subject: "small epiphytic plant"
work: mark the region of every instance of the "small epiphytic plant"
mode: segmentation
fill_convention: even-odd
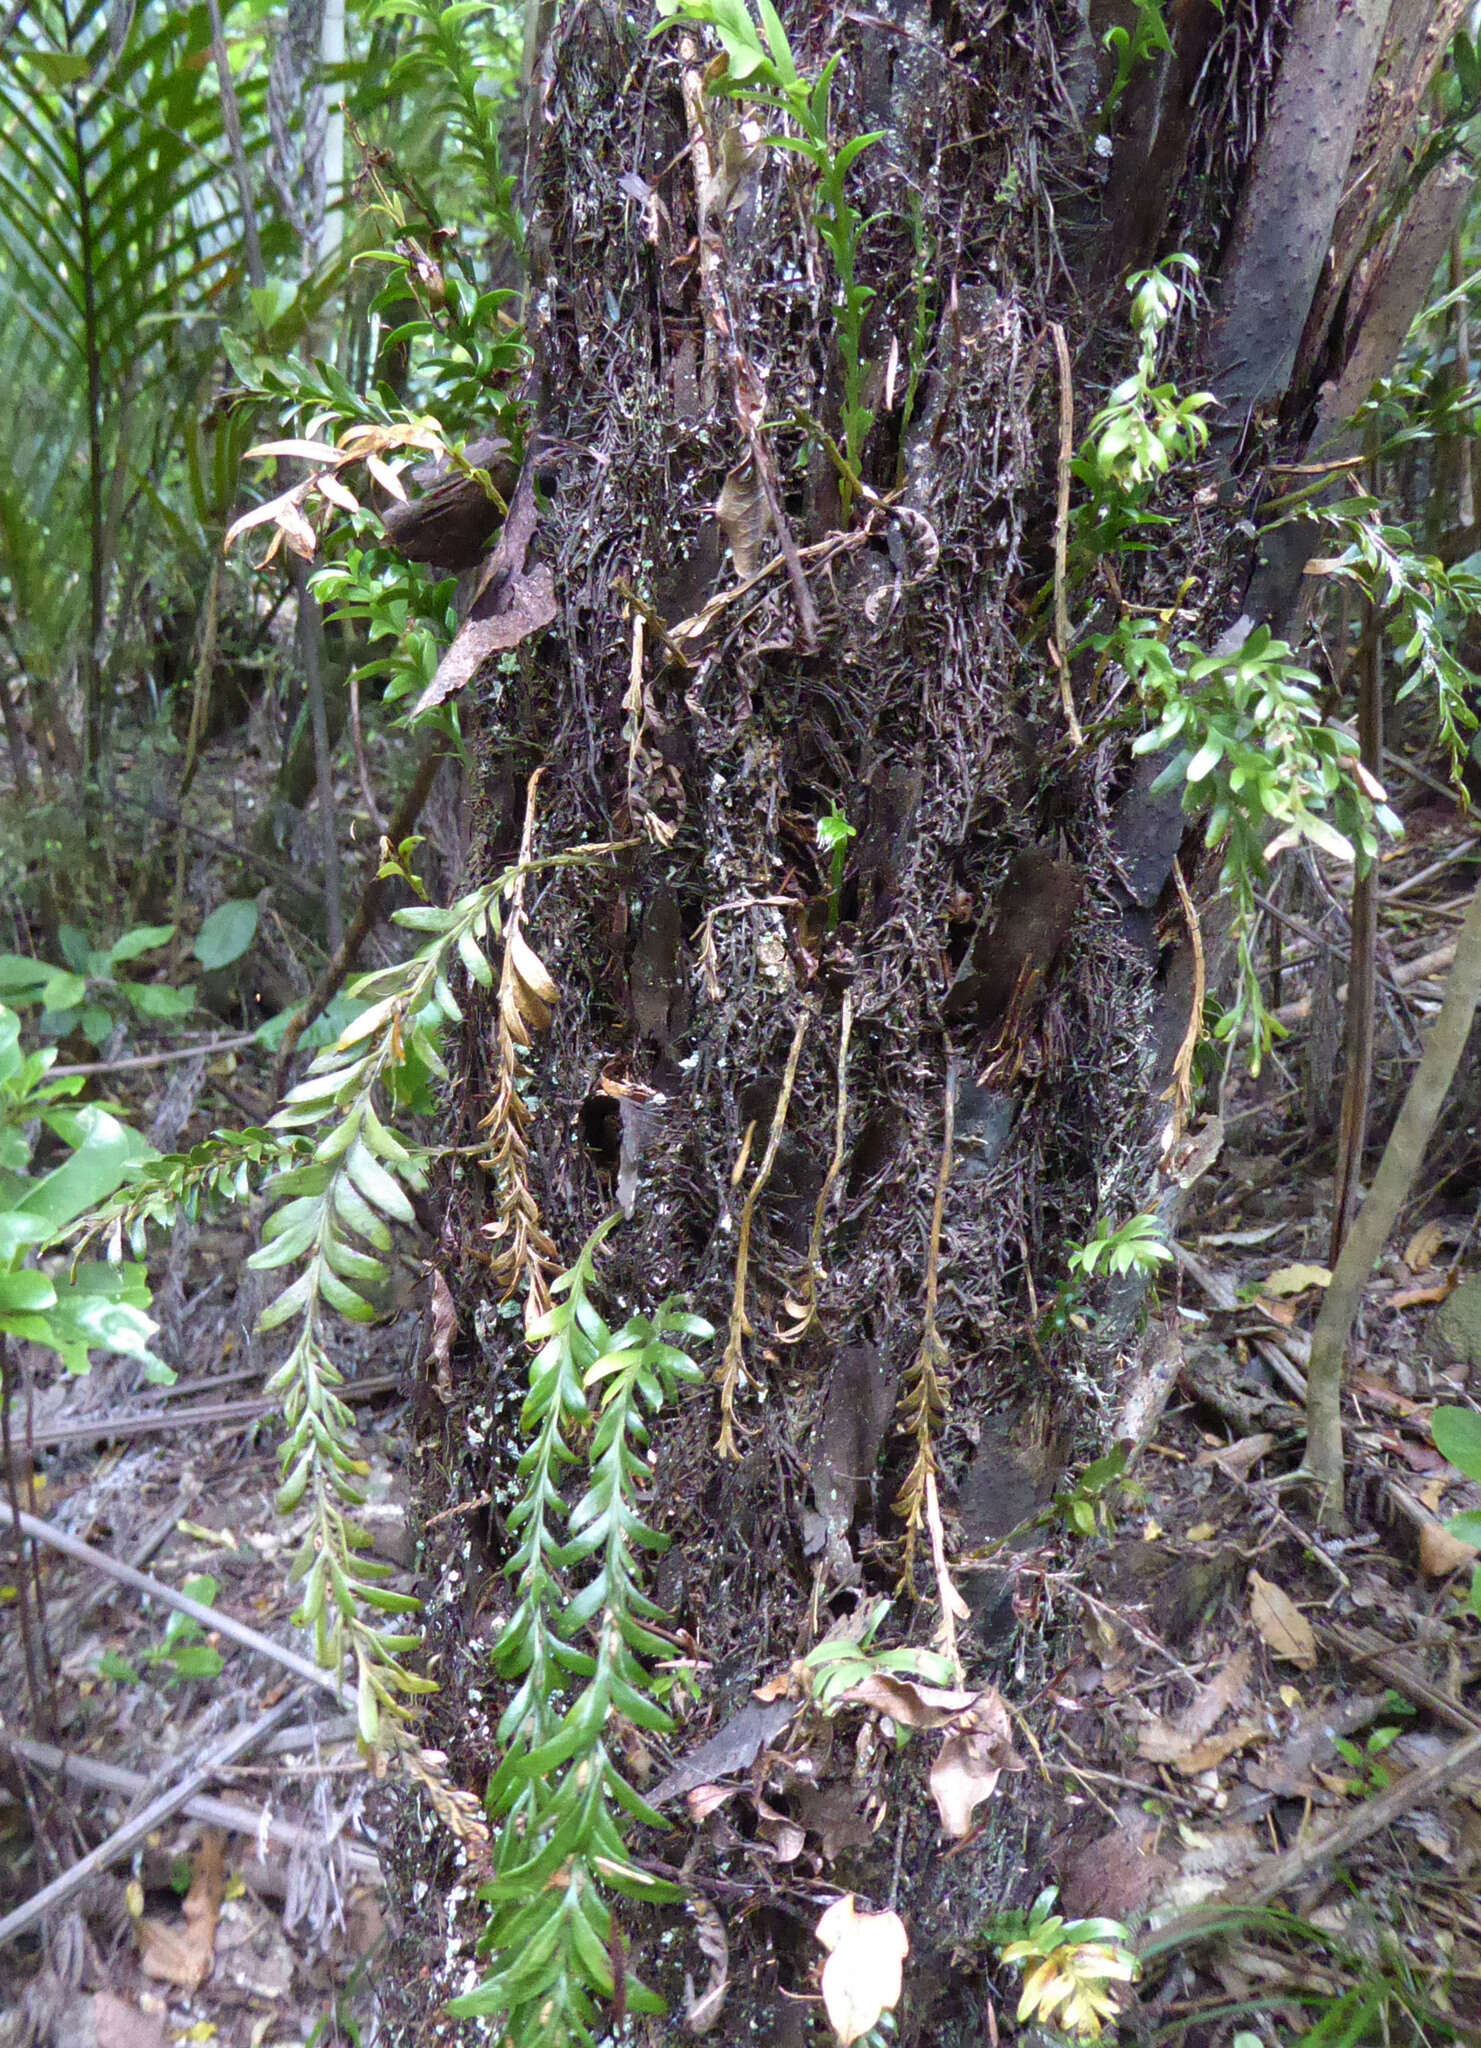
[[[1119,1277],[1131,1272],[1150,1274],[1174,1256],[1160,1221],[1153,1212],[1140,1212],[1116,1226],[1100,1223],[1091,1238],[1070,1253],[1068,1263],[1072,1272],[1089,1280],[1101,1271]]]
[[[99,1675],[118,1683],[141,1684],[144,1672],[157,1672],[166,1686],[185,1679],[214,1679],[223,1669],[222,1655],[207,1641],[201,1624],[193,1617],[178,1611],[170,1613],[159,1641],[136,1653],[136,1662],[111,1649],[103,1652],[98,1661]],[[206,1606],[213,1604],[220,1587],[217,1580],[207,1573],[186,1578],[181,1589],[184,1594]]]
[[[1164,17],[1162,0],[1133,0],[1133,14],[1130,26],[1118,24],[1105,32],[1102,43],[1114,58],[1116,69],[1100,110],[1100,123],[1103,128],[1110,123],[1138,66],[1152,61],[1156,55],[1172,52],[1173,46]]]
[[[1040,1518],[1046,1522],[1056,1518],[1073,1535],[1087,1538],[1109,1525],[1111,1497],[1126,1468],[1128,1452],[1124,1446],[1119,1445],[1092,1462],[1069,1487],[1058,1493]]]
[[[312,1515],[292,1572],[304,1585],[298,1619],[314,1630],[319,1661],[338,1669],[348,1655],[357,1668],[360,1738],[369,1751],[379,1746],[383,1716],[404,1722],[408,1713],[398,1697],[435,1689],[401,1661],[419,1639],[372,1623],[368,1614],[406,1615],[418,1603],[383,1586],[386,1569],[361,1558],[366,1540],[351,1518],[360,1498],[351,1412],[334,1390],[342,1380],[325,1347],[327,1311],[357,1322],[373,1322],[392,1244],[391,1226],[416,1220],[411,1198],[425,1183],[427,1155],[394,1129],[397,1105],[415,1097],[428,1077],[447,1078],[438,1045],[445,1026],[463,1018],[448,978],[459,963],[475,984],[492,991],[496,978],[486,948],[504,938],[507,1001],[526,1013],[537,1004],[546,1018],[555,987],[515,925],[506,932],[503,905],[529,868],[519,865],[445,909],[423,904],[400,909],[396,920],[430,936],[411,958],[358,978],[351,993],[365,1006],[289,1094],[272,1127],[311,1139],[312,1150],[279,1173],[267,1189],[272,1209],[251,1264],[260,1271],[298,1271],[260,1318],[264,1332],[296,1322],[295,1342],[265,1391],[281,1405],[287,1429],[279,1507],[288,1513],[308,1499]],[[597,858],[610,850],[602,845],[550,856],[534,865],[549,868]]]
[[[844,462],[840,477],[840,495],[846,524],[857,488],[864,448],[876,415],[862,400],[868,367],[861,359],[864,313],[876,294],[857,279],[859,243],[870,222],[858,213],[846,193],[849,169],[884,133],[876,130],[835,145],[831,135],[830,95],[841,57],[835,52],[815,81],[800,75],[783,24],[771,0],[756,0],[759,26],[745,0],[659,0],[664,16],[651,32],[659,35],[683,19],[712,27],[723,46],[727,67],[724,77],[710,85],[709,91],[739,98],[787,117],[799,132],[770,134],[765,141],[803,156],[817,173],[812,221],[832,260],[839,287],[835,310],[835,337],[844,375],[841,409]]]
[[[1024,1984],[1017,2011],[1018,2021],[1053,2025],[1074,2040],[1097,2040],[1119,2009],[1114,1986],[1132,1982],[1138,1973],[1137,1959],[1127,1949],[1127,1929],[1119,1922],[1105,1918],[1068,1921],[1053,1911],[1059,1892],[1052,1886],[1041,1893],[1027,1913],[1011,1912],[996,1917],[984,1930],[986,1940],[999,1949],[1001,1963],[1025,1970]]]
[[[551,1305],[528,1333],[534,1352],[521,1424],[529,1442],[519,1465],[520,1496],[507,1521],[517,1545],[508,1566],[517,1603],[493,1649],[495,1668],[514,1688],[498,1730],[503,1753],[489,1787],[486,1806],[497,1827],[492,1880],[479,1891],[492,1910],[482,1946],[492,1963],[488,1980],[449,2008],[458,2017],[500,2016],[505,2039],[528,2048],[589,2048],[597,2034],[597,2001],[619,1999],[628,2012],[662,2012],[663,2003],[626,1971],[610,1893],[659,1902],[679,1895],[633,1861],[626,1838],[632,1822],[662,1824],[620,1770],[612,1740],[617,1724],[662,1734],[673,1724],[659,1701],[651,1662],[672,1647],[655,1629],[663,1614],[643,1590],[640,1557],[667,1544],[641,1511],[649,1470],[646,1418],[704,1375],[682,1346],[709,1340],[712,1327],[670,1303],[611,1331],[593,1300],[597,1252],[619,1217],[599,1225],[570,1269],[553,1282]],[[565,1469],[582,1465],[586,1490],[568,1508],[558,1486]]]
[[[835,800],[826,814],[817,821],[815,830],[818,847],[829,859],[829,898],[827,927],[830,933],[836,930],[839,920],[843,884],[849,846],[857,835],[857,830]]]
[[[815,1705],[825,1713],[831,1713],[843,1702],[844,1696],[877,1673],[907,1678],[940,1687],[951,1687],[958,1676],[949,1657],[936,1651],[912,1644],[879,1651],[871,1646],[892,1604],[887,1598],[874,1604],[861,1635],[824,1638],[802,1660],[803,1671]]]
[[[310,1510],[291,1576],[302,1588],[297,1620],[313,1629],[318,1659],[328,1669],[355,1667],[361,1744],[372,1756],[391,1746],[411,1757],[403,1740],[416,1696],[436,1689],[404,1662],[420,1641],[403,1623],[419,1603],[386,1587],[387,1568],[362,1556],[368,1541],[354,1520],[361,1474],[351,1411],[336,1391],[343,1379],[327,1350],[330,1321],[374,1322],[392,1256],[393,1228],[415,1223],[412,1198],[425,1184],[430,1155],[400,1128],[446,1071],[439,1048],[446,1027],[463,1016],[449,979],[460,969],[489,992],[497,985],[487,949],[502,941],[501,1016],[525,1020],[523,1046],[555,1000],[555,986],[505,907],[529,872],[588,862],[612,851],[603,843],[518,864],[446,909],[422,903],[396,911],[396,921],[426,937],[412,957],[358,978],[349,987],[354,1013],[332,1044],[318,1054],[267,1129],[218,1134],[186,1154],[134,1164],[130,1185],[114,1195],[124,1170],[77,1202],[53,1227],[69,1224],[91,1205],[79,1228],[119,1251],[126,1235],[137,1247],[149,1228],[218,1199],[243,1200],[265,1180],[269,1212],[253,1267],[287,1278],[260,1318],[264,1332],[295,1325],[292,1347],[265,1389],[285,1418],[279,1511]],[[490,1163],[500,1185],[510,1162],[497,1129],[490,1131]],[[525,1285],[530,1274],[518,1266],[510,1278]]]

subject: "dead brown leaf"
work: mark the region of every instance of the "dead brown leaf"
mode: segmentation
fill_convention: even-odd
[[[1289,1596],[1278,1586],[1252,1571],[1249,1575],[1251,1621],[1257,1632],[1275,1656],[1304,1670],[1312,1668],[1316,1661],[1316,1643],[1311,1627]]]
[[[1422,1524],[1419,1532],[1418,1551],[1421,1570],[1429,1578],[1444,1578],[1458,1570],[1470,1567],[1480,1554],[1476,1548],[1453,1535],[1441,1523],[1428,1521]]]
[[[1331,1269],[1321,1265],[1306,1263],[1288,1265],[1274,1270],[1261,1284],[1261,1294],[1277,1298],[1297,1296],[1314,1288],[1326,1288],[1331,1282]]]
[[[165,2048],[167,2038],[161,2017],[143,2012],[123,1999],[107,1992],[100,1992],[91,1999],[90,2021],[95,2048]]]
[[[962,1840],[970,1833],[976,1808],[993,1794],[1002,1771],[1021,1771],[1026,1767],[1012,1749],[1009,1716],[1000,1695],[990,1688],[981,1693],[948,1732],[930,1772],[929,1783],[944,1832],[953,1840]]]
[[[724,532],[732,553],[736,574],[743,580],[755,574],[765,558],[766,545],[772,530],[770,511],[763,485],[752,458],[748,457],[726,476],[714,508],[714,516]]]
[[[695,1918],[697,1940],[702,1954],[711,1966],[709,1980],[704,1992],[696,1997],[692,1976],[685,1972],[684,2024],[691,2033],[702,2034],[709,2031],[719,2017],[728,1987],[729,1948],[724,1924],[714,1906],[704,1899],[691,1896],[689,1906]]]
[[[1403,1253],[1404,1263],[1413,1274],[1420,1274],[1429,1270],[1442,1246],[1454,1233],[1446,1224],[1438,1220],[1431,1220],[1423,1225],[1413,1234]]]
[[[886,1715],[898,1724],[917,1730],[938,1729],[954,1723],[984,1695],[974,1691],[937,1687],[884,1673],[872,1673],[856,1686],[839,1695],[840,1704],[860,1704]]]
[[[513,648],[532,634],[552,624],[558,612],[553,573],[549,564],[539,563],[527,574],[510,577],[505,608],[490,617],[470,618],[462,626],[414,708],[414,719],[464,687],[490,655]]]
[[[456,1311],[451,1291],[441,1270],[433,1266],[431,1273],[432,1332],[430,1354],[435,1370],[437,1391],[444,1403],[451,1403],[454,1393],[450,1367],[450,1351],[458,1333]]]
[[[846,2048],[873,2029],[884,2013],[898,2005],[903,1983],[903,1961],[910,1948],[907,1933],[897,1913],[858,1912],[852,1894],[846,1894],[827,1909],[815,1928],[816,1937],[829,1952],[822,1974],[823,2001],[838,2040]]]
[[[1219,1673],[1197,1693],[1194,1699],[1173,1724],[1158,1718],[1145,1723],[1139,1732],[1138,1745],[1140,1756],[1149,1761],[1175,1764],[1186,1773],[1210,1767],[1205,1763],[1189,1766],[1188,1757],[1215,1726],[1225,1711],[1245,1692],[1252,1664],[1252,1655],[1246,1648],[1230,1658]],[[1231,1750],[1242,1745],[1237,1741],[1230,1745]]]
[[[1191,1777],[1216,1767],[1237,1751],[1264,1737],[1267,1731],[1260,1722],[1243,1722],[1221,1735],[1208,1738],[1189,1749],[1175,1761],[1175,1767],[1182,1776]]]
[[[182,1905],[184,1926],[145,1917],[135,1923],[141,1947],[141,1966],[144,1973],[193,1993],[210,1974],[213,1965],[215,1937],[223,1889],[223,1837],[216,1830],[206,1830],[196,1858],[192,1882]]]
[[[1456,1282],[1448,1275],[1439,1281],[1421,1286],[1398,1289],[1387,1297],[1386,1305],[1393,1308],[1435,1304],[1445,1301],[1454,1290]]]

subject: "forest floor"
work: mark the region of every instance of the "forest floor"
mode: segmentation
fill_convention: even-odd
[[[974,1697],[1001,1699],[1009,1728],[943,1837],[927,1777],[961,1727],[912,1684],[824,1716],[778,1668],[760,1700],[716,1711],[696,1640],[697,1693],[674,1740],[636,1759],[674,1828],[652,1854],[677,1866],[699,1830],[722,1844],[737,1899],[766,1893],[808,1929],[847,1884],[851,1855],[887,1835],[896,1856],[954,1856],[974,1834],[1018,1816],[1011,1906],[1058,1885],[1061,1914],[1122,1922],[1143,1970],[1119,2023],[1125,2040],[1298,2042],[1326,2015],[1333,2040],[1481,2040],[1481,1754],[1466,1768],[1481,1721],[1481,1626],[1467,1604],[1472,1557],[1443,1530],[1447,1516],[1481,1502],[1433,1447],[1433,1408],[1469,1404],[1481,1352],[1481,1270],[1473,1077],[1372,1284],[1350,1364],[1351,1534],[1322,1536],[1298,1473],[1305,1346],[1329,1258],[1332,1099],[1333,1063],[1320,1038],[1341,975],[1342,903],[1314,876],[1280,972],[1291,1033],[1259,1080],[1228,1078],[1222,1152],[1196,1188],[1137,1346],[1164,1365],[1170,1396],[1149,1445],[1119,1482],[1076,1503],[1072,1474],[1027,1492],[1007,1473],[963,1563],[964,1498],[947,1493],[944,1544],[965,1599],[959,1646]],[[0,2042],[7,2048],[155,2048],[181,2040],[263,2048],[406,2039],[377,2003],[389,1943],[422,1956],[426,2039],[472,2036],[430,2015],[476,1978],[477,1905],[466,1878],[411,1905],[385,1882],[387,1831],[405,1831],[405,1799],[367,1777],[343,1709],[249,1647],[174,1623],[159,1602],[45,1546],[20,1571],[8,1537],[0,1577],[0,1915],[7,1914],[187,1772],[240,1723],[278,1716],[256,1744],[51,1915],[0,1952]],[[56,1528],[174,1588],[208,1577],[214,1606],[268,1639],[294,1640],[284,1567],[295,1532],[274,1514],[277,1462],[255,1383],[244,1222],[180,1228],[154,1274],[163,1345],[180,1378],[161,1390],[116,1359],[67,1381],[36,1353],[12,1421],[21,1504]],[[1383,1010],[1375,1128],[1385,1128],[1473,875],[1478,833],[1447,799],[1430,795],[1385,871]],[[421,1303],[411,1294],[341,1354],[363,1424],[369,1530],[398,1590],[422,1591],[408,1506]],[[261,1115],[272,1061],[252,1047],[193,1062],[184,1098],[175,1065],[112,1072],[105,1083],[142,1130],[158,1129],[168,1086],[177,1146],[225,1121],[219,1094]],[[922,1975],[907,1961],[901,2041],[933,2040],[933,2012],[965,1981],[992,2038],[1013,2039],[1021,1973],[998,1961],[987,1918],[976,1950],[917,1943]],[[727,1942],[712,1904],[680,1936],[661,1986],[711,2027],[765,1960],[759,1916],[738,1911]],[[909,1721],[919,1724],[918,1812],[892,1810],[887,1771]],[[43,1594],[30,1684],[14,1586],[21,1578]],[[777,2041],[823,2039],[799,1996]],[[203,1641],[224,1660],[218,1677],[189,1675]]]

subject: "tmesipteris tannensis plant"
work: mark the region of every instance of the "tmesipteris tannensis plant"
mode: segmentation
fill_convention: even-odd
[[[645,1662],[671,1647],[652,1627],[665,1617],[641,1587],[640,1553],[664,1549],[667,1540],[643,1517],[639,1502],[649,1476],[646,1417],[703,1373],[676,1340],[708,1341],[712,1327],[670,1303],[611,1332],[592,1299],[597,1251],[619,1217],[600,1224],[570,1269],[554,1281],[552,1305],[528,1333],[534,1351],[521,1425],[530,1442],[519,1464],[520,1497],[508,1520],[518,1544],[508,1566],[517,1600],[492,1652],[497,1671],[515,1687],[498,1727],[503,1753],[488,1790],[487,1807],[498,1830],[492,1878],[479,1892],[492,1909],[482,1948],[493,1960],[487,1981],[449,2007],[454,2016],[501,2016],[506,2040],[522,2048],[589,2048],[597,2022],[599,2001],[620,1997],[627,2011],[662,2012],[663,2002],[625,1971],[608,1895],[613,1892],[657,1903],[679,1895],[632,1860],[625,1837],[632,1822],[662,1824],[621,1772],[610,1747],[614,1721],[657,1733],[671,1728]],[[584,1465],[586,1488],[569,1508],[558,1485],[566,1466]]]
[[[882,138],[885,130],[862,134],[836,145],[831,136],[831,90],[841,57],[835,52],[814,81],[798,72],[788,37],[772,0],[756,0],[759,26],[746,0],[660,0],[661,19],[650,33],[658,36],[685,20],[711,27],[722,42],[727,70],[722,77],[706,78],[709,93],[737,98],[788,117],[800,132],[767,134],[765,143],[805,157],[818,176],[813,199],[813,225],[832,258],[840,290],[834,309],[836,342],[844,374],[840,409],[844,457],[840,477],[840,497],[845,525],[858,487],[863,452],[876,415],[863,401],[868,366],[861,358],[864,315],[876,292],[856,278],[860,240],[872,222],[859,214],[846,193],[846,176],[859,157]]]
[[[413,1755],[408,1736],[416,1697],[436,1688],[404,1662],[421,1640],[403,1624],[420,1603],[385,1586],[387,1568],[364,1557],[369,1540],[354,1519],[365,1469],[326,1340],[333,1316],[364,1324],[377,1319],[396,1226],[415,1223],[412,1196],[424,1186],[432,1155],[400,1129],[431,1077],[447,1078],[439,1046],[446,1026],[463,1016],[450,982],[460,966],[484,990],[497,987],[488,948],[503,943],[498,1035],[512,1042],[508,1092],[517,1092],[520,1050],[547,1024],[557,989],[520,931],[519,893],[529,872],[594,861],[613,849],[597,843],[518,863],[447,908],[416,904],[395,913],[398,922],[427,936],[414,956],[355,979],[347,993],[362,1008],[331,1046],[321,1051],[265,1129],[218,1135],[184,1155],[149,1161],[130,1187],[83,1223],[89,1235],[101,1230],[116,1257],[124,1240],[214,1197],[245,1200],[265,1177],[269,1211],[252,1267],[284,1276],[286,1283],[261,1315],[261,1330],[293,1329],[290,1351],[266,1384],[284,1419],[280,1512],[309,1511],[291,1573],[302,1592],[296,1620],[313,1631],[318,1662],[335,1673],[354,1666],[361,1746],[372,1759],[392,1748]],[[508,1288],[544,1282],[531,1268],[529,1190],[502,1184],[521,1169],[524,1153],[489,1130],[500,1220],[526,1227],[501,1271]]]

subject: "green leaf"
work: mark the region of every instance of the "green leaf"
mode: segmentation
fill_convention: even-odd
[[[1433,1413],[1432,1426],[1434,1441],[1442,1456],[1471,1479],[1481,1481],[1481,1415],[1472,1409],[1440,1408]]]
[[[165,983],[148,983],[126,980],[119,985],[137,1011],[144,1017],[155,1020],[179,1020],[192,1012],[196,1004],[195,990],[188,987],[175,987]]]
[[[172,1651],[169,1660],[178,1676],[189,1679],[212,1679],[218,1676],[223,1668],[223,1658],[215,1648],[207,1643],[181,1645]]]
[[[47,1274],[33,1270],[23,1270],[10,1273],[0,1273],[0,1312],[37,1313],[51,1309],[57,1301],[56,1289]]]
[[[203,922],[192,947],[193,954],[207,971],[215,971],[231,965],[248,951],[256,935],[259,915],[257,903],[252,899],[233,899],[219,905]]]
[[[109,948],[107,957],[110,967],[116,967],[129,962],[148,952],[167,944],[174,934],[174,924],[135,927],[126,932]]]
[[[119,1188],[133,1165],[158,1156],[153,1147],[99,1104],[86,1104],[76,1113],[83,1138],[70,1159],[37,1181],[14,1207],[24,1215],[42,1220],[55,1234],[85,1211],[98,1206]]]

